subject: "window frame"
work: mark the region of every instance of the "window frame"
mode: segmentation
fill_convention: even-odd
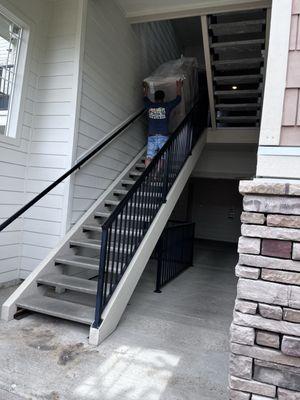
[[[0,143],[16,146],[20,146],[22,134],[22,124],[25,107],[26,93],[25,87],[28,80],[29,70],[28,66],[29,54],[29,41],[32,28],[31,23],[27,20],[25,16],[19,16],[19,10],[12,9],[11,5],[6,1],[1,2],[5,4],[0,4],[0,13],[6,18],[17,25],[22,29],[17,58],[15,81],[13,87],[13,91],[8,111],[8,120],[5,132],[10,131],[9,134],[0,134]],[[16,118],[12,118],[12,114],[16,115]]]

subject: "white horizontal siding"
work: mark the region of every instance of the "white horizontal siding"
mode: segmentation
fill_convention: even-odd
[[[78,132],[77,157],[89,149],[109,133],[118,125],[132,114],[142,108],[142,98],[141,81],[149,72],[161,63],[179,55],[172,26],[165,22],[152,24],[139,29],[138,33],[129,25],[119,8],[113,1],[100,0],[96,2],[89,1],[88,6],[82,77],[82,90]],[[137,154],[145,144],[146,136],[146,127],[144,121],[138,121],[114,142],[77,173],[74,182],[72,214],[72,224],[76,221],[117,177]],[[147,47],[147,53],[143,52],[143,44]]]
[[[62,175],[71,166],[73,129],[72,121],[74,110],[74,103],[76,80],[75,69],[77,52],[76,39],[79,5],[79,0],[62,0],[52,2],[51,12],[48,18],[49,27],[44,42],[44,49],[40,57],[39,74],[35,107],[34,121],[26,173],[26,199],[29,200]],[[64,231],[66,215],[64,207],[68,189],[67,183],[61,183],[26,213],[24,220],[22,255],[20,275],[24,277],[28,272],[32,271],[47,254],[58,242]]]
[[[25,189],[25,182],[27,161],[33,124],[34,112],[34,106],[36,98],[36,92],[39,73],[39,65],[40,55],[43,48],[44,36],[47,29],[47,17],[49,14],[49,9],[48,2],[41,3],[39,0],[9,0],[5,4],[12,13],[25,22],[32,21],[31,27],[34,27],[34,35],[31,31],[30,42],[31,40],[31,50],[28,54],[28,58],[26,80],[23,85],[24,95],[24,104],[23,111],[18,115],[20,126],[20,142],[12,145],[2,142],[0,137],[0,222],[4,222],[4,220],[20,208],[26,202]],[[0,234],[0,285],[5,282],[19,278],[19,274],[21,254],[22,232],[23,224],[20,218]]]
[[[141,42],[142,46],[143,62],[145,73],[147,75],[154,71],[159,65],[167,61],[178,58],[180,55],[180,51],[177,45],[174,29],[170,21],[160,21],[154,22],[133,25],[133,28]]]

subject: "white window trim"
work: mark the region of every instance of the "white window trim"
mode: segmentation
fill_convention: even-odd
[[[2,143],[19,147],[21,143],[22,131],[22,126],[26,96],[25,89],[29,74],[29,64],[28,60],[30,59],[29,52],[30,54],[30,38],[31,34],[34,29],[34,23],[19,13],[19,10],[14,8],[7,0],[1,0],[0,8],[0,12],[10,20],[22,28],[22,35],[18,57],[18,61],[16,75],[16,79],[14,85],[14,90],[12,98],[12,103],[9,108],[9,111],[13,109],[13,113],[18,117],[14,118],[11,118],[12,114],[8,115],[8,129],[14,132],[12,135],[0,135],[0,143]]]
[[[262,114],[259,145],[276,146],[280,145],[280,139],[286,81],[288,61],[291,18],[292,6],[292,0],[274,0],[272,5],[271,20],[267,65],[265,83],[264,96]]]

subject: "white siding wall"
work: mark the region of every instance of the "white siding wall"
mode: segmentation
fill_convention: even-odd
[[[59,0],[52,3],[52,11],[47,17],[49,21],[48,34],[44,42],[44,49],[41,53],[40,62],[40,70],[35,107],[34,127],[29,150],[25,191],[27,201],[41,191],[71,167],[74,130],[74,100],[77,81],[76,68],[76,57],[80,47],[76,45],[79,5],[79,0]],[[61,236],[65,233],[66,213],[66,207],[69,187],[66,181],[53,190],[26,214],[24,221],[24,229],[20,277],[24,278],[29,274],[57,243]]]
[[[141,82],[143,78],[164,61],[175,58],[179,55],[172,26],[167,22],[155,23],[140,25],[133,30],[114,1],[100,0],[96,2],[90,0],[88,4],[83,70],[82,91],[77,152],[77,156],[81,155],[98,141],[105,136],[116,126],[142,107],[142,97]],[[108,148],[77,173],[74,185],[74,191],[72,220],[73,224],[78,219],[112,182],[145,144],[145,126],[143,122],[138,122]]]
[[[160,21],[154,22],[133,25],[134,30],[141,41],[142,45],[143,65],[145,74],[149,74],[155,70],[157,66],[167,61],[178,58],[180,55],[180,51],[176,41],[174,29],[170,21]]]
[[[10,0],[0,2],[18,17],[26,21],[32,21],[31,28],[33,31],[30,38],[31,44],[28,55],[27,76],[24,86],[25,100],[24,109],[19,116],[20,126],[20,140],[12,144],[5,143],[0,137],[0,221],[2,222],[18,209],[24,204],[25,174],[31,132],[33,125],[33,120],[35,93],[37,87],[38,71],[38,62],[44,41],[44,32],[47,31],[47,18],[48,3],[46,0],[43,4],[38,0]],[[21,253],[22,232],[23,220],[18,220],[0,234],[0,284],[18,278]]]

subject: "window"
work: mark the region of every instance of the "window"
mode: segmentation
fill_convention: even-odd
[[[22,28],[10,20],[1,13],[0,14],[0,135],[15,137],[16,133],[9,129],[9,124],[13,102],[14,92],[18,67],[18,59],[22,35]]]

